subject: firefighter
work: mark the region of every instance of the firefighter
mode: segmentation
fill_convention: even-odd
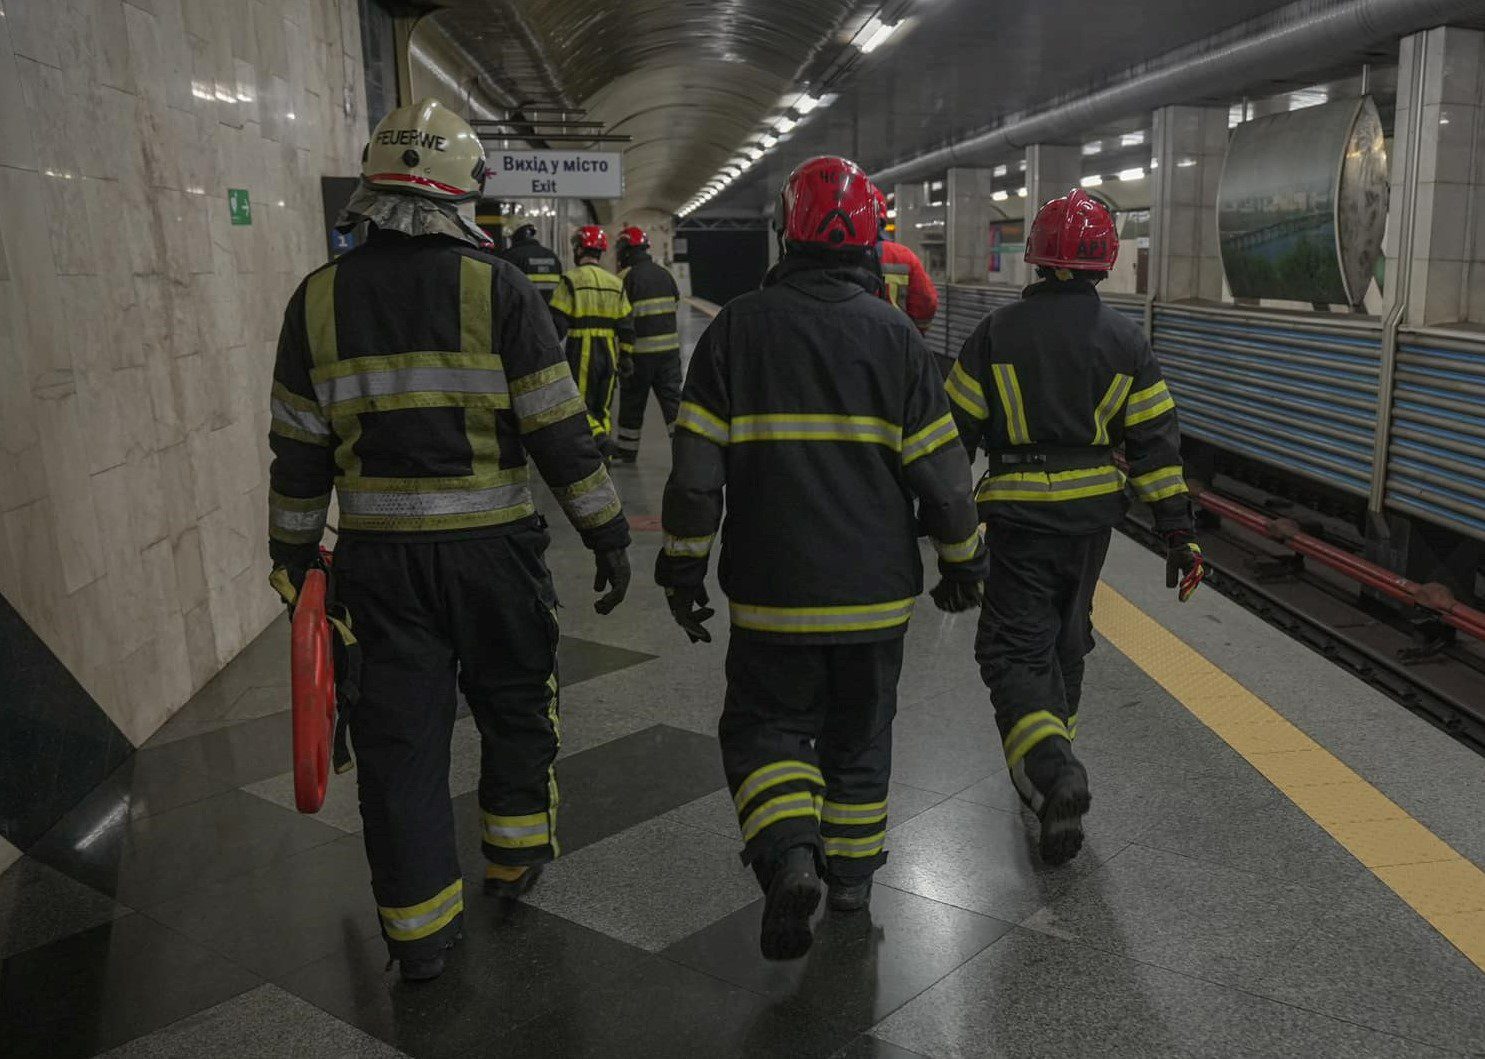
[[[549,302],[561,278],[562,269],[557,254],[538,241],[536,226],[525,222],[514,230],[511,245],[499,255],[520,269],[538,290],[545,301]]]
[[[652,390],[657,398],[668,433],[672,433],[681,397],[682,375],[677,316],[680,290],[670,272],[651,258],[649,238],[643,230],[632,225],[622,230],[617,240],[619,274],[632,307],[634,336],[632,345],[620,351],[632,355],[633,372],[621,378],[619,414],[614,457],[619,462],[634,462],[638,455],[647,400]]]
[[[1086,771],[1073,754],[1085,657],[1093,646],[1091,604],[1112,532],[1127,510],[1126,486],[1150,507],[1168,548],[1168,576],[1184,602],[1205,576],[1183,473],[1174,403],[1141,327],[1101,303],[1096,287],[1116,261],[1118,243],[1110,211],[1079,188],[1042,206],[1034,220],[1024,256],[1040,278],[1017,301],[990,314],[967,339],[946,384],[960,435],[971,454],[982,444],[990,465],[975,491],[990,557],[975,653],[993,703],[1008,769],[1021,798],[1040,820],[1040,855],[1051,865],[1074,857],[1084,840],[1081,819],[1091,802]],[[1115,466],[1114,451],[1122,446],[1129,475]]]
[[[877,234],[876,208],[864,172],[846,158],[820,157],[800,165],[789,178],[779,204],[786,255],[763,287],[730,301],[699,339],[688,373],[673,446],[674,465],[663,497],[663,544],[656,571],[675,618],[693,641],[709,641],[705,570],[726,502],[720,575],[732,611],[726,694],[719,730],[724,765],[745,844],[743,854],[766,893],[759,947],[767,959],[789,959],[807,952],[823,872],[832,908],[845,912],[867,907],[873,872],[883,863],[893,717],[906,628],[922,584],[919,530],[933,538],[943,579],[934,592],[935,603],[969,609],[977,604],[986,561],[971,497],[970,469],[933,362],[909,319],[879,299],[867,256]]]
[[[586,405],[590,428],[605,456],[612,454],[611,406],[617,377],[632,371],[632,356],[621,349],[633,345],[633,313],[621,279],[598,264],[609,247],[606,232],[597,225],[580,226],[571,239],[576,266],[563,274],[550,301],[550,310],[560,336],[565,337],[568,362]]]
[[[922,334],[926,334],[938,309],[938,295],[933,283],[918,257],[910,248],[887,238],[888,206],[885,194],[873,184],[872,189],[878,213],[879,233],[876,250],[884,284],[884,295],[892,304],[906,313]]]
[[[340,510],[333,584],[361,647],[360,697],[349,717],[367,855],[383,935],[406,980],[436,978],[462,926],[463,892],[448,785],[456,675],[480,730],[482,754],[479,800],[488,889],[511,897],[526,891],[558,849],[554,831],[558,798],[552,767],[559,745],[555,596],[543,555],[549,539],[527,483],[529,455],[597,561],[598,612],[611,612],[626,592],[628,528],[548,314],[536,290],[517,268],[478,248],[484,236],[459,210],[479,195],[485,168],[479,139],[467,123],[432,99],[392,111],[377,127],[363,155],[362,180],[343,221],[368,221],[371,235],[363,245],[310,274],[288,302],[278,348],[271,399],[269,529],[274,585],[291,605],[307,569],[316,562],[333,486]]]

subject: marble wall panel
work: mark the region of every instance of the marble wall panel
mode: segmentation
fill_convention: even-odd
[[[0,591],[129,741],[141,742],[273,618],[279,606],[266,585],[266,394],[283,306],[302,276],[324,260],[319,177],[356,172],[365,131],[357,0],[4,0],[0,28],[0,361],[21,384],[0,394]],[[254,213],[250,227],[229,224],[227,188],[247,188]]]

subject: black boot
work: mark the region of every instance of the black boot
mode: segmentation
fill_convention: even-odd
[[[852,913],[862,911],[868,908],[870,901],[872,880],[870,875],[863,879],[843,882],[835,880],[830,881],[828,892],[828,906],[833,911],[841,913]]]
[[[1083,842],[1082,817],[1088,812],[1091,802],[1087,772],[1072,752],[1070,742],[1058,736],[1042,741],[1011,769],[1012,779],[1022,800],[1037,816],[1040,822],[1040,856],[1050,867],[1064,864],[1078,854]]]
[[[460,936],[456,933],[449,938],[442,951],[430,956],[415,958],[400,958],[398,962],[402,979],[410,983],[419,983],[431,981],[438,978],[445,971],[447,952],[453,948]]]
[[[485,892],[497,896],[510,899],[515,899],[526,893],[536,884],[542,873],[543,864],[535,864],[526,867],[519,875],[513,878],[505,877],[509,870],[493,865],[487,865],[484,886]]]
[[[761,925],[760,950],[766,960],[788,960],[800,958],[808,952],[813,940],[810,920],[820,900],[821,886],[813,846],[803,845],[789,848],[775,862],[767,890]]]

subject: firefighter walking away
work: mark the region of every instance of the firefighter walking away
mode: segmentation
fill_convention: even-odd
[[[596,558],[599,612],[613,610],[628,589],[628,528],[542,297],[519,270],[480,248],[486,238],[464,211],[480,193],[486,164],[478,138],[468,124],[433,100],[387,114],[363,155],[362,180],[342,222],[371,224],[365,244],[307,276],[288,303],[278,348],[271,399],[269,530],[274,582],[290,604],[317,556],[333,488],[339,501],[339,541],[333,562],[334,587],[361,647],[360,697],[349,717],[372,887],[386,944],[407,980],[436,978],[462,928],[464,900],[448,784],[458,679],[480,731],[482,755],[478,794],[488,889],[511,897],[527,890],[557,851],[558,793],[552,767],[559,746],[556,599],[544,556],[548,538],[529,488],[529,456]]]
[[[784,257],[760,290],[735,298],[717,315],[698,342],[687,377],[673,447],[674,462],[663,500],[663,545],[656,572],[676,619],[692,640],[710,640],[705,572],[720,525],[722,534],[721,587],[729,598],[732,629],[726,663],[727,690],[718,735],[748,862],[766,894],[759,947],[770,960],[800,957],[812,944],[810,919],[827,881],[831,908],[844,912],[866,908],[873,874],[885,859],[892,735],[904,634],[922,585],[919,528],[934,540],[943,579],[934,601],[966,609],[978,603],[985,559],[972,500],[970,472],[936,368],[912,322],[880,298],[867,254],[877,237],[878,213],[866,175],[844,158],[820,157],[791,173],[779,205]]]
[[[642,229],[633,226],[622,229],[616,244],[621,277],[633,314],[633,344],[620,352],[632,355],[632,371],[620,378],[620,403],[614,457],[619,462],[634,462],[638,456],[645,413],[651,391],[656,396],[668,434],[672,432],[681,399],[682,379],[680,345],[677,321],[680,291],[670,271],[652,259],[649,239]]]
[[[562,274],[549,304],[559,335],[566,340],[566,357],[586,407],[590,429],[605,457],[612,453],[611,409],[617,378],[632,370],[631,355],[622,350],[633,345],[633,313],[621,279],[598,264],[608,247],[607,233],[597,225],[579,227],[572,237],[575,267]]]
[[[538,240],[536,227],[529,223],[523,223],[513,232],[511,245],[499,255],[521,270],[538,290],[545,301],[549,302],[561,278],[562,269],[557,254]]]
[[[975,650],[993,705],[1008,768],[1021,799],[1040,819],[1040,853],[1049,864],[1063,863],[1077,854],[1083,840],[1082,818],[1090,804],[1088,776],[1072,750],[1078,730],[1085,657],[1094,645],[1090,610],[1112,531],[1127,510],[1126,486],[1151,508],[1167,546],[1169,579],[1185,601],[1205,576],[1183,473],[1175,407],[1141,327],[1103,304],[1095,288],[1116,261],[1118,242],[1109,210],[1079,188],[1039,209],[1024,254],[1041,279],[1024,291],[1022,300],[994,311],[968,338],[946,383],[959,433],[970,452],[983,445],[990,465],[974,493],[986,531],[989,566]],[[1127,461],[1127,478],[1113,459],[1121,446]]]

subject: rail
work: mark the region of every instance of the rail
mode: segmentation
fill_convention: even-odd
[[[1485,613],[1457,601],[1446,587],[1437,583],[1420,584],[1302,531],[1292,519],[1267,517],[1209,489],[1195,488],[1192,498],[1205,509],[1285,547],[1393,600],[1432,612],[1445,624],[1477,640],[1485,641]]]

